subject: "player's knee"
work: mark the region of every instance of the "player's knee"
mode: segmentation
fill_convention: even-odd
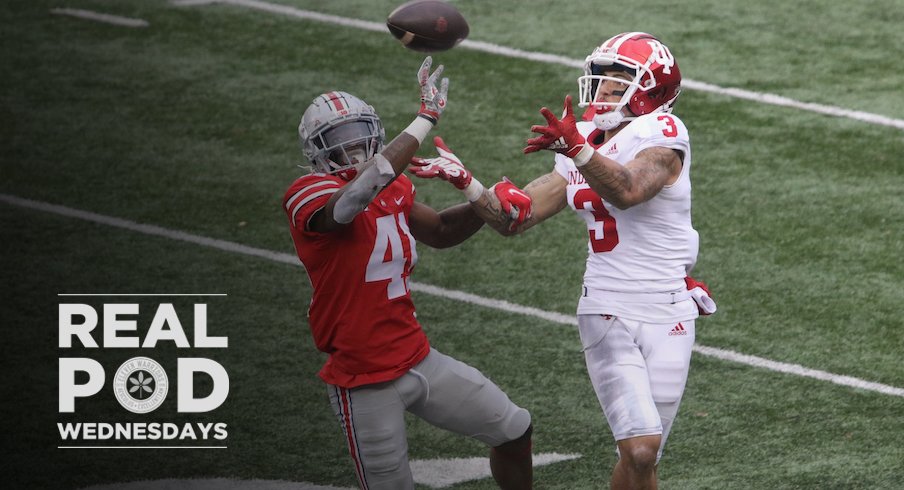
[[[644,440],[631,441],[627,443],[619,444],[619,453],[632,470],[638,473],[646,473],[654,469],[657,462],[659,447],[659,438],[644,438]]]
[[[510,441],[494,447],[491,450],[498,455],[508,458],[520,458],[531,454],[532,444],[532,425],[528,424],[527,429],[518,437]]]
[[[360,454],[361,462],[365,468],[365,472],[381,480],[396,474],[403,474],[408,471],[407,464],[407,452],[404,444],[400,444],[397,438],[390,432],[379,431],[367,435],[359,440],[361,450]]]
[[[407,471],[407,456],[404,451],[391,450],[385,447],[383,450],[375,450],[362,453],[362,462],[365,468],[365,473],[370,475],[379,480],[383,480],[394,475],[400,475]]]
[[[505,440],[513,442],[526,436],[529,442],[532,430],[530,413],[525,409],[519,407],[513,411],[504,419],[502,427],[502,433],[505,437]]]

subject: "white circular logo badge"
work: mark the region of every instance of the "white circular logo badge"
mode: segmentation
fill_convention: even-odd
[[[131,412],[141,414],[148,413],[158,408],[165,400],[168,390],[168,378],[163,368],[155,360],[145,357],[135,357],[126,361],[118,368],[113,381],[114,394],[121,405]]]

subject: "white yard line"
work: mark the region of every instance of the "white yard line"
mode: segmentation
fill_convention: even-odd
[[[735,88],[728,88],[685,78],[682,82],[683,88],[732,97],[773,105],[855,120],[878,125],[904,129],[904,120],[866,112],[813,103],[802,102],[774,94],[762,93]],[[171,4],[179,6],[195,6],[217,4],[228,4],[290,17],[377,32],[388,32],[386,24],[304,10],[289,6],[256,0],[172,0]],[[508,57],[578,68],[583,67],[583,60],[570,58],[563,56],[517,49],[479,41],[465,40],[459,46],[464,48]]]
[[[187,242],[238,254],[247,255],[296,266],[302,265],[295,255],[251,247],[236,243],[140,223],[54,204],[22,198],[7,194],[0,194],[0,202],[20,207],[83,220],[155,236]],[[780,362],[697,344],[693,350],[699,354],[714,357],[724,360],[793,375],[811,378],[836,384],[904,398],[904,389],[896,387]],[[501,300],[483,297],[460,291],[447,289],[427,284],[411,282],[410,286],[413,291],[494,309],[533,317],[562,325],[577,326],[575,316],[542,310]]]
[[[64,8],[55,8],[50,10],[50,14],[65,15],[105,23],[122,26],[136,28],[148,27],[149,23],[145,20],[106,14],[87,10]]]
[[[904,389],[847,376],[833,374],[828,372],[811,369],[798,365],[774,361],[763,358],[711,347],[702,346],[698,344],[694,346],[694,351],[701,354],[733,362],[766,369],[773,371],[830,382],[835,384],[867,390],[895,396],[904,397]]]

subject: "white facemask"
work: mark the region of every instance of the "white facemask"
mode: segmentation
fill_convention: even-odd
[[[608,131],[617,127],[625,121],[625,116],[622,111],[613,111],[601,114],[594,114],[593,121],[597,128],[603,131]]]

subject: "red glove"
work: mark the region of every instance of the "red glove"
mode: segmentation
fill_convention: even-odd
[[[710,315],[715,312],[717,308],[715,303],[711,296],[710,290],[706,284],[700,281],[697,281],[690,276],[686,276],[685,281],[687,288],[691,293],[692,297],[697,305],[699,313],[704,316]]]
[[[437,89],[437,82],[443,71],[444,67],[442,64],[430,75],[430,70],[432,63],[432,57],[427,56],[421,66],[418,72],[418,80],[421,92],[421,103],[418,115],[427,119],[435,125],[446,106],[449,78],[442,78],[439,89]]]
[[[446,145],[440,136],[434,137],[434,144],[440,156],[434,158],[426,159],[415,157],[411,160],[412,166],[408,167],[408,171],[421,178],[438,178],[448,181],[460,190],[465,190],[472,180],[472,176],[469,170],[465,168],[460,160]]]
[[[499,201],[503,211],[507,213],[514,220],[509,229],[514,230],[520,225],[530,218],[532,211],[532,200],[530,196],[522,190],[517,187],[505,176],[502,181],[494,185],[494,192]]]
[[[586,140],[577,130],[571,102],[571,95],[566,95],[562,119],[556,118],[547,107],[541,108],[540,112],[547,121],[548,126],[533,125],[530,130],[541,135],[527,140],[528,146],[523,150],[525,154],[545,149],[564,154],[570,158],[575,158],[585,146]]]

